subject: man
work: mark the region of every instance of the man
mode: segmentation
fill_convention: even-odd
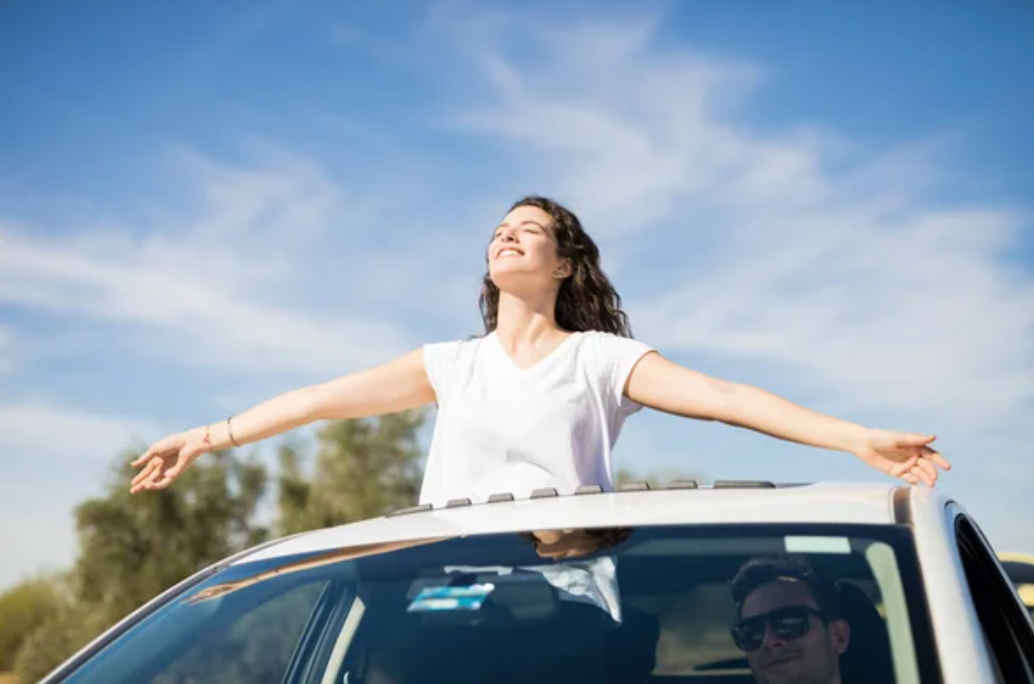
[[[788,555],[752,559],[742,567],[732,583],[732,594],[737,606],[738,620],[731,630],[736,645],[744,651],[751,670],[759,684],[843,684],[839,657],[847,651],[851,636],[850,624],[844,619],[837,589],[818,577],[806,558]]]

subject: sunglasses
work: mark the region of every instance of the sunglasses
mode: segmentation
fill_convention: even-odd
[[[737,647],[744,651],[752,651],[760,648],[764,641],[767,625],[771,626],[774,634],[781,639],[790,640],[797,639],[808,633],[810,623],[809,616],[814,615],[825,623],[827,619],[825,613],[809,606],[789,606],[764,614],[738,621],[731,627],[730,632]]]

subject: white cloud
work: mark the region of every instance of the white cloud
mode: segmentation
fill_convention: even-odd
[[[13,356],[13,337],[10,331],[0,327],[0,376],[12,372],[15,368],[15,362]]]
[[[12,454],[32,453],[42,460],[85,459],[95,461],[107,457],[130,444],[132,440],[139,440],[159,435],[156,427],[149,422],[86,412],[41,401],[0,402],[0,448],[10,459]]]
[[[512,142],[514,153],[543,161],[533,170],[577,209],[611,249],[635,252],[647,236],[662,250],[686,252],[685,263],[652,272],[658,285],[645,300],[631,303],[638,332],[671,352],[705,352],[747,360],[791,365],[800,377],[844,408],[896,411],[971,431],[1024,424],[1034,393],[1034,279],[1010,273],[1001,258],[1030,219],[1011,206],[958,206],[950,202],[950,175],[941,170],[945,141],[936,139],[891,150],[863,150],[845,134],[812,127],[777,132],[744,123],[751,90],[763,83],[763,73],[750,65],[707,57],[687,50],[659,48],[658,21],[653,17],[595,20],[520,37],[520,48],[510,52],[492,36],[479,38],[482,23],[457,24],[466,42],[486,66],[480,98],[456,116],[459,125]],[[931,189],[948,199],[932,201]]]
[[[759,239],[767,248],[742,252],[732,269],[710,274],[706,282],[690,282],[666,294],[644,309],[643,324],[661,343],[675,349],[708,352],[789,364],[824,390],[841,396],[851,408],[904,411],[970,431],[1019,424],[1034,390],[1034,283],[1012,282],[997,253],[1018,225],[1015,217],[994,211],[939,211],[918,209],[899,219],[818,209],[796,216],[795,228],[782,231],[782,240]]]
[[[885,427],[936,432],[957,469],[944,484],[976,513],[992,536],[1013,548],[1032,547],[1034,536],[1015,527],[1016,516],[1033,514],[1027,484],[1034,475],[1029,448],[1034,434],[1034,276],[1007,264],[1005,257],[1031,223],[1029,210],[996,200],[956,202],[967,176],[952,146],[953,136],[935,130],[926,138],[879,150],[851,139],[851,132],[810,125],[780,131],[764,123],[748,98],[769,76],[758,66],[670,47],[655,16],[608,18],[603,10],[557,30],[513,32],[516,47],[507,43],[505,30],[487,30],[483,19],[450,16],[471,63],[486,65],[480,82],[470,78],[455,124],[507,147],[506,164],[521,171],[521,179],[570,203],[602,245],[605,263],[622,281],[635,283],[635,297],[626,299],[637,335],[680,358],[716,360],[748,383],[744,368],[779,379],[776,390],[824,410]],[[791,452],[777,444],[759,453],[759,442],[730,434],[719,447],[693,461],[702,471],[758,469],[753,476],[780,478],[785,466],[761,455],[782,454],[789,468]],[[674,424],[650,440],[652,457],[679,464],[693,448]],[[529,17],[494,15],[495,27],[541,25]],[[815,471],[832,472],[826,459]],[[633,442],[639,427],[626,428]]]
[[[294,254],[337,224],[350,224],[359,214],[360,198],[348,196],[313,160],[289,154],[261,141],[252,141],[249,147],[260,156],[261,165],[245,167],[218,162],[191,149],[181,147],[173,148],[170,155],[194,185],[200,204],[200,215],[189,224],[189,236],[209,244],[238,247],[249,253],[259,246],[274,245],[288,254]]]
[[[465,4],[436,6],[423,66],[464,80],[438,92],[458,95],[451,123],[480,142],[499,143],[512,153],[493,160],[497,184],[544,191],[572,204],[604,249],[604,263],[637,290],[629,305],[637,333],[666,351],[793,370],[792,387],[857,416],[892,415],[924,429],[954,431],[974,467],[989,442],[996,460],[981,479],[1013,482],[1034,472],[1023,460],[1031,435],[1034,376],[1034,289],[1029,274],[1010,273],[1000,259],[1030,218],[1012,206],[951,203],[950,140],[939,135],[891,149],[869,150],[845,132],[809,126],[777,131],[751,121],[750,97],[769,77],[761,66],[673,47],[662,37],[663,16],[594,9],[592,21],[543,21],[540,16],[482,12]],[[369,365],[415,345],[421,317],[457,325],[450,332],[472,332],[481,252],[493,210],[441,177],[422,174],[426,187],[413,206],[392,173],[384,173],[384,193],[359,193],[328,172],[329,165],[259,144],[252,146],[258,163],[234,164],[179,147],[171,151],[178,173],[171,194],[188,187],[190,210],[171,200],[142,220],[120,215],[114,225],[79,226],[73,235],[0,217],[0,303],[47,312],[73,326],[83,319],[108,325],[120,353],[147,354],[249,374],[284,372],[320,377]],[[41,404],[0,404],[1,449],[43,463],[62,454],[109,454],[125,445],[130,427],[150,436],[154,428]],[[403,146],[379,145],[376,161],[349,147],[355,169],[409,167],[434,170],[439,159],[402,160]],[[365,34],[338,27],[336,40],[364,51],[395,49]],[[11,357],[15,330],[0,330],[0,373]],[[644,451],[686,450],[657,431]],[[47,488],[42,468],[20,479],[24,490]],[[462,52],[463,71],[441,68],[451,46]],[[739,454],[701,453],[695,465],[709,472],[712,460]],[[952,480],[965,501],[975,478]],[[220,389],[227,404],[240,405],[233,387]],[[71,526],[66,510],[46,528]],[[359,139],[371,121],[352,123]]]
[[[304,299],[321,290],[304,263],[331,228],[358,222],[370,202],[346,201],[340,190],[311,162],[292,158],[270,168],[237,169],[182,151],[178,155],[199,189],[201,204],[198,216],[157,219],[146,231],[117,228],[83,229],[72,237],[42,236],[38,227],[27,228],[0,221],[0,302],[49,311],[55,315],[98,319],[148,332],[142,352],[174,354],[180,361],[252,372],[288,371],[313,376],[364,368],[408,349],[412,344],[396,326],[350,312],[350,307],[365,296],[361,290],[342,294],[335,306],[313,314]],[[363,270],[362,255],[343,255],[342,266]]]
[[[539,158],[534,172],[539,181],[578,208],[597,234],[605,235],[645,229],[670,216],[675,200],[688,195],[710,193],[724,186],[744,155],[752,154],[761,159],[743,183],[757,185],[788,168],[807,168],[813,160],[799,148],[787,148],[769,140],[759,147],[728,128],[718,116],[763,76],[756,67],[729,59],[717,59],[686,51],[670,52],[653,47],[660,19],[655,16],[623,16],[530,33],[521,32],[513,52],[522,58],[509,60],[498,40],[500,33],[486,30],[483,20],[456,20],[454,29],[462,34],[458,42],[473,52],[473,62],[487,65],[485,76],[489,96],[456,117],[457,125],[508,139]],[[520,17],[497,18],[497,25],[517,25]]]

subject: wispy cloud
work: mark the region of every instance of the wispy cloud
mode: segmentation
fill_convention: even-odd
[[[548,162],[535,166],[537,181],[579,208],[599,235],[618,234],[654,227],[672,215],[675,200],[695,195],[704,196],[725,185],[745,154],[754,153],[765,162],[752,165],[755,177],[744,182],[764,185],[766,179],[787,167],[807,167],[811,161],[796,148],[789,154],[770,141],[762,152],[732,129],[719,117],[763,76],[755,66],[728,59],[716,59],[683,50],[668,51],[652,46],[662,18],[638,15],[602,19],[520,35],[520,41],[509,46],[496,40],[501,32],[486,29],[483,18],[456,21],[451,29],[462,34],[457,42],[473,53],[472,62],[485,65],[477,103],[456,115],[457,125],[506,140]],[[494,17],[498,25],[519,25],[521,17]]]
[[[48,320],[46,343],[75,345],[69,332],[89,326],[97,364],[113,369],[126,357],[161,360],[150,369],[180,373],[208,391],[197,413],[238,410],[261,387],[314,379],[365,367],[426,341],[477,332],[476,295],[489,228],[515,192],[543,192],[571,204],[603,247],[604,263],[621,286],[638,335],[678,358],[778,375],[784,392],[858,419],[950,433],[949,447],[974,454],[949,484],[966,501],[978,498],[993,515],[992,533],[1017,544],[1033,543],[1005,509],[1030,510],[1025,450],[1034,438],[1034,287],[1030,272],[1012,271],[1002,257],[1032,223],[1027,209],[993,201],[956,201],[961,173],[952,130],[878,149],[826,124],[774,128],[752,97],[780,82],[769,66],[698,51],[667,34],[666,16],[638,5],[593,7],[590,15],[559,6],[500,11],[468,2],[434,3],[427,23],[399,41],[334,20],[322,27],[352,66],[371,56],[384,71],[347,94],[361,103],[363,88],[390,89],[393,116],[375,118],[340,97],[314,98],[280,112],[290,131],[236,130],[219,152],[192,143],[165,148],[155,161],[169,181],[148,200],[76,209],[72,189],[58,187],[18,206],[48,208],[47,219],[0,210],[0,303]],[[0,467],[19,488],[0,497],[0,516],[37,522],[3,530],[2,542],[41,560],[59,545],[39,541],[62,535],[65,560],[73,547],[68,510],[97,472],[82,470],[77,490],[45,464],[60,458],[67,468],[92,468],[136,437],[158,434],[147,416],[130,420],[7,394],[0,405]],[[692,452],[695,466],[710,474],[715,459],[743,461],[755,442],[727,442],[714,454],[645,417],[626,428],[628,443],[644,454]],[[0,373],[18,374],[35,332],[6,319],[0,327]],[[236,382],[217,387],[211,373],[190,375],[197,366],[215,367]],[[298,153],[278,145],[307,138],[326,144]],[[310,137],[298,134],[303,120],[320,129]],[[997,482],[995,501],[979,488]]]
[[[962,205],[952,201],[949,146],[934,139],[890,149],[865,149],[848,134],[815,127],[775,130],[750,122],[750,94],[765,83],[765,74],[752,65],[714,59],[685,49],[664,49],[657,17],[584,22],[572,29],[521,34],[520,50],[484,37],[483,24],[456,22],[464,43],[486,67],[474,105],[457,113],[456,122],[469,130],[509,142],[511,155],[541,160],[532,173],[573,203],[608,245],[633,263],[658,260],[642,244],[685,255],[684,259],[663,258],[666,267],[650,269],[657,285],[631,304],[640,334],[672,353],[709,354],[792,367],[798,378],[842,410],[887,412],[974,433],[998,427],[1023,425],[1034,397],[1034,279],[1011,271],[1002,259],[1031,217],[1015,207],[996,204]]]
[[[0,327],[0,375],[13,371],[15,366],[12,351],[12,335],[10,331]]]
[[[1022,425],[1034,394],[1034,282],[1013,279],[1001,259],[1001,251],[1013,239],[1021,218],[999,210],[938,210],[919,206],[893,217],[857,209],[820,208],[788,215],[770,228],[782,237],[761,236],[753,243],[765,249],[742,249],[734,267],[710,274],[706,282],[690,282],[672,290],[645,309],[645,326],[671,347],[790,364],[812,384],[839,397],[849,408],[892,411],[971,431]],[[741,233],[735,240],[749,244],[749,236]]]
[[[460,13],[441,23],[481,69],[477,78],[467,73],[452,123],[494,145],[521,183],[546,190],[572,205],[603,247],[604,264],[633,290],[625,299],[638,335],[684,363],[732,369],[739,381],[754,382],[821,410],[878,426],[938,433],[940,445],[957,468],[942,485],[966,504],[1002,548],[1031,548],[1034,536],[1014,524],[1016,514],[1030,515],[1031,445],[1034,433],[1034,277],[1007,259],[1032,224],[1030,208],[996,199],[977,200],[956,142],[966,131],[933,131],[922,138],[879,148],[825,124],[775,128],[760,117],[751,97],[771,82],[759,65],[705,55],[668,43],[656,15],[608,18],[603,10],[559,32],[519,32],[519,45],[508,44],[506,26],[540,24],[520,15],[466,18]],[[691,462],[705,472],[738,472],[743,477],[783,478],[787,470],[822,479],[869,476],[827,460],[807,466],[801,453],[730,434],[706,449],[685,443],[684,428],[653,420],[626,427],[628,445],[672,465]]]
[[[0,402],[0,450],[9,455],[31,453],[42,461],[52,460],[59,462],[82,459],[96,463],[104,461],[119,450],[127,447],[133,439],[142,440],[157,433],[154,425],[144,421],[94,413],[40,401]]]
[[[107,227],[64,237],[43,234],[34,228],[0,221],[0,301],[74,319],[86,317],[135,328],[149,334],[144,350],[171,354],[188,364],[213,364],[232,369],[326,374],[330,368],[343,372],[381,361],[411,345],[405,333],[389,323],[348,313],[349,300],[344,297],[340,308],[316,312],[303,301],[314,284],[305,279],[304,260],[329,230],[349,225],[364,208],[364,203],[346,201],[338,187],[310,162],[295,159],[274,168],[234,168],[185,151],[178,156],[201,200],[197,215],[153,218],[154,224],[142,231],[138,226]]]

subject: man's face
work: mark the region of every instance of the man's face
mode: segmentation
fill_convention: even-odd
[[[789,617],[782,627],[787,628],[797,625],[798,629],[785,629],[782,637],[771,623],[758,628],[760,643],[757,648],[746,649],[746,658],[759,684],[840,684],[838,657],[847,649],[850,636],[849,624],[843,620],[835,620],[828,623],[815,613],[807,612],[802,619],[807,621],[803,634],[794,636],[804,625],[794,622],[793,610],[802,608],[819,609],[806,583],[793,581],[775,581],[760,586],[748,595],[742,606],[740,622],[772,614],[772,618]]]

